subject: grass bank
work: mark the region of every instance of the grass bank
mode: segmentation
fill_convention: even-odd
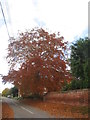
[[[88,114],[90,114],[90,107],[88,110],[88,107],[80,106],[74,106],[66,104],[57,103],[47,102],[44,101],[44,102],[40,100],[25,99],[20,101],[23,102],[25,104],[27,104],[31,106],[36,107],[42,110],[46,111],[50,114],[57,117],[57,118],[61,118],[59,117],[64,116],[64,118],[88,118]]]
[[[4,118],[8,118],[6,119],[10,118],[14,118],[14,113],[12,109],[8,104],[4,102],[3,104],[2,102],[2,120],[4,120]]]

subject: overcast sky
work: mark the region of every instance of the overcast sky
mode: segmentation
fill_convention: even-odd
[[[46,29],[46,28],[50,31],[55,32],[59,32],[64,36],[65,40],[71,42],[80,37],[84,37],[87,36],[88,32],[88,1],[90,0],[0,0],[1,1],[4,12],[6,19],[10,36],[16,36],[16,35],[18,32],[18,30],[23,31],[25,31],[25,29],[30,29],[34,27],[42,27]],[[5,57],[7,53],[8,40],[8,36],[7,32],[3,18],[3,16],[0,7],[0,74],[7,74],[8,72],[8,65],[5,59]],[[12,87],[9,84],[3,85],[1,81],[0,80],[0,92],[6,87]],[[1,80],[1,77],[0,79]]]

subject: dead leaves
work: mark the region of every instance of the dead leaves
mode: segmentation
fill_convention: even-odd
[[[49,102],[45,102],[38,100],[34,100],[36,101],[32,100],[28,99],[29,100],[26,99],[24,100],[22,100],[22,102],[31,106],[33,106],[45,111],[46,111],[53,116],[56,116],[58,118],[82,118],[80,119],[84,118],[88,118],[88,114],[82,114],[79,109],[81,107],[75,107],[76,109],[76,111],[72,109],[74,109],[72,105],[63,104],[59,103],[55,102],[57,103],[52,103],[51,101]],[[82,110],[82,107],[81,108]]]
[[[2,103],[2,118],[14,118],[14,113],[11,107],[6,103]]]

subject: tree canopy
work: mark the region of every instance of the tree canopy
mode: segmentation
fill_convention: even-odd
[[[80,81],[79,84],[80,82],[79,86],[80,84],[79,88],[86,88],[90,87],[90,83],[89,85],[90,79],[90,53],[89,55],[90,49],[90,39],[86,37],[86,38],[83,39],[81,38],[74,43],[71,47],[71,56],[70,60],[71,64],[71,70],[74,77],[79,81]]]
[[[9,88],[5,88],[2,92],[2,96],[3,96],[7,97],[9,94],[10,89]]]
[[[9,94],[13,96],[13,97],[17,97],[18,95],[18,90],[16,86],[15,86],[11,88],[9,92]]]
[[[68,63],[67,52],[67,42],[64,42],[64,38],[60,36],[60,34],[59,33],[55,34],[56,33],[51,34],[46,31],[43,29],[36,28],[29,31],[23,32],[25,33],[20,33],[18,38],[12,38],[8,46],[8,54],[7,58],[10,66],[10,70],[7,76],[3,76],[3,79],[4,81],[13,82],[13,84],[19,88],[22,95],[28,95],[31,93],[38,94],[42,95],[44,92],[60,90],[63,85],[64,85],[64,81],[70,81],[71,79],[70,74],[67,68]],[[14,69],[18,66],[19,66],[19,69],[18,70]]]

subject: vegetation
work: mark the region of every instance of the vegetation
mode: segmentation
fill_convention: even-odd
[[[16,88],[15,86],[11,88],[9,92],[9,95],[12,95],[14,97],[18,97],[18,91],[17,86]]]
[[[14,119],[14,111],[13,110],[7,103],[3,102],[2,103],[2,120],[3,120],[7,119],[5,120]]]
[[[36,96],[42,96],[46,93],[53,91],[68,90],[81,89],[86,88],[90,88],[90,61],[90,55],[88,54],[90,49],[90,41],[88,37],[87,37],[83,39],[81,38],[71,45],[70,66],[71,66],[72,82],[70,73],[67,69],[68,63],[67,50],[68,50],[67,46],[67,42],[62,41],[64,40],[63,36],[62,38],[59,33],[55,34],[56,33],[51,34],[46,31],[43,29],[36,28],[29,31],[24,32],[19,34],[18,38],[11,38],[11,41],[9,42],[7,59],[9,63],[10,67],[10,68],[9,72],[7,76],[3,76],[3,81],[6,82],[13,82],[13,83],[19,90],[20,94],[24,97],[31,96],[29,97]],[[17,66],[19,66],[18,70],[16,70]],[[16,89],[12,89],[11,92]],[[16,97],[17,95],[12,94]]]
[[[66,80],[68,83],[71,79],[70,74],[68,70],[67,69],[68,62],[67,59],[67,42],[64,42],[63,40],[64,38],[60,36],[60,34],[59,33],[55,34],[56,33],[50,34],[43,29],[39,29],[37,28],[30,31],[28,31],[24,33],[20,33],[18,38],[16,39],[12,38],[12,39],[8,46],[8,54],[7,58],[11,67],[10,66],[10,70],[7,76],[3,76],[3,79],[4,81],[13,82],[15,86],[17,86],[20,91],[20,94],[23,96],[29,96],[31,93],[34,94],[42,95],[47,92],[60,90],[64,84],[64,80]],[[18,64],[19,67],[20,65],[19,70],[15,70]]]
[[[2,91],[2,96],[8,97],[8,95],[9,95],[13,97],[18,97],[18,89],[14,86],[15,87],[10,88],[12,89],[6,88]]]
[[[7,97],[9,94],[10,89],[9,88],[5,88],[2,92],[2,96],[3,96]]]
[[[90,88],[90,53],[89,55],[90,49],[90,42],[89,38],[86,37],[85,39],[81,39],[81,38],[74,43],[73,44],[71,47],[71,55],[70,59],[71,67],[71,71],[73,78],[73,79],[69,84],[66,82],[64,87],[63,90],[70,90],[79,89]]]
[[[69,119],[67,118],[75,119],[73,118],[77,119],[75,118],[79,119],[80,118],[82,120],[82,119],[86,119],[87,118],[88,120],[88,114],[90,114],[90,108],[87,107],[89,106],[78,106],[74,104],[75,105],[64,104],[66,103],[61,103],[56,101],[52,102],[53,101],[45,102],[47,101],[43,102],[40,100],[35,101],[30,99],[25,99],[21,101],[24,103],[24,104],[39,108],[40,109],[46,111],[52,115],[53,116],[57,116],[55,117],[60,119],[61,118],[65,118]]]

